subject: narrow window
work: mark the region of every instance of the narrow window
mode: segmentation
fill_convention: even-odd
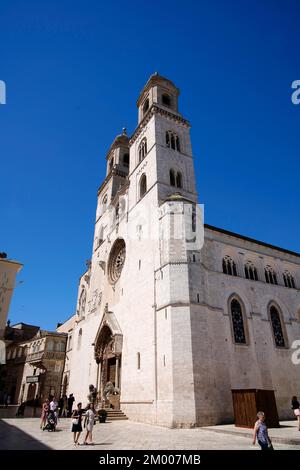
[[[266,266],[265,271],[265,276],[266,282],[270,284],[274,284],[277,285],[277,276],[274,270],[271,266]]]
[[[129,166],[129,154],[127,153],[126,152],[123,156],[123,165],[127,167]]]
[[[138,149],[139,157],[139,162],[143,160],[145,157],[147,153],[147,141],[145,137],[140,143],[139,146],[139,151]]]
[[[141,268],[141,260],[139,260],[139,271]]]
[[[169,149],[170,147],[170,133],[168,132],[166,132],[166,145]]]
[[[281,320],[279,312],[275,306],[271,306],[270,311],[270,316],[271,320],[274,339],[276,347],[281,348],[281,347],[285,347],[285,342],[284,337]]]
[[[169,95],[167,94],[163,94],[162,97],[162,104],[169,107],[171,106],[171,99]]]
[[[145,173],[141,178],[140,180],[139,189],[140,195],[140,199],[144,196],[147,191],[147,181]]]
[[[200,295],[201,294],[197,293],[197,302],[200,303]]]
[[[171,147],[174,151],[175,149],[175,137],[173,133],[171,133]]]
[[[192,206],[192,232],[196,232],[196,223],[197,219],[196,217],[197,213],[196,210],[196,206],[194,203]]]
[[[175,175],[174,170],[171,169],[170,172],[170,184],[171,186],[175,186]]]
[[[143,106],[143,115],[144,117],[147,112],[149,108],[149,99],[146,99],[146,100]]]
[[[138,352],[137,355],[137,369],[140,370],[141,366],[141,361],[140,352]]]
[[[237,344],[246,344],[246,338],[243,317],[242,308],[240,303],[235,299],[234,298],[231,302],[231,317],[233,329],[234,338],[234,342]]]
[[[236,264],[233,259],[229,256],[228,255],[223,258],[222,265],[223,269],[223,273],[234,276],[237,276],[237,271]]]
[[[178,172],[176,178],[176,184],[177,188],[182,188],[182,176],[180,172]]]
[[[284,283],[286,287],[291,288],[295,288],[295,283],[294,278],[290,272],[289,271],[285,271],[283,274]]]
[[[253,280],[257,281],[258,279],[257,269],[251,261],[249,261],[244,265],[245,275],[246,279]]]

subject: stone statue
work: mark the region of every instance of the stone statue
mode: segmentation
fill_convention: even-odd
[[[109,399],[108,398],[109,395],[114,393],[115,388],[112,382],[111,383],[110,381],[106,383],[105,387],[103,392],[105,399]]]
[[[89,393],[87,397],[89,402],[95,404],[97,396],[97,389],[92,385],[93,384],[89,385]]]

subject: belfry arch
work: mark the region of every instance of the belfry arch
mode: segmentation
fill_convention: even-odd
[[[116,318],[113,312],[108,311],[108,306],[106,305],[103,317],[96,336],[94,344],[95,359],[98,366],[97,369],[97,383],[96,387],[99,392],[99,399],[103,400],[103,392],[107,382],[112,382],[117,389],[121,390],[121,361],[123,340],[123,336]]]

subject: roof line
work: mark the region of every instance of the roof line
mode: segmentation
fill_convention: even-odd
[[[265,247],[277,250],[298,257],[300,257],[300,253],[296,252],[280,247],[264,242],[233,232],[220,228],[208,224],[204,224],[204,227],[211,230],[215,231],[247,241],[261,245]]]

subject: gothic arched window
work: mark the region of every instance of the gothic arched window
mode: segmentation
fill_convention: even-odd
[[[175,173],[173,169],[171,169],[170,172],[170,184],[171,186],[175,186]]]
[[[83,318],[85,316],[86,298],[86,292],[85,288],[83,288],[81,294],[80,294],[78,310],[78,314],[79,318]]]
[[[258,281],[258,276],[257,269],[251,261],[249,261],[244,265],[245,275],[246,279]]]
[[[177,188],[182,188],[182,176],[180,172],[177,172],[176,179],[176,184]]]
[[[268,265],[268,266],[265,267],[265,276],[266,282],[270,284],[274,284],[277,285],[277,277],[276,273],[272,267]]]
[[[145,157],[147,153],[147,139],[145,138],[143,138],[139,145],[138,153],[139,155],[139,162],[143,160]]]
[[[237,276],[237,270],[235,261],[229,256],[227,254],[223,259],[222,266],[223,264],[223,273],[234,276]]]
[[[240,303],[237,299],[233,299],[231,302],[230,306],[231,314],[231,318],[233,330],[234,342],[237,344],[246,344],[246,334],[245,332],[243,316],[242,307]]]
[[[125,153],[123,156],[123,162],[124,166],[129,166],[129,153]]]
[[[147,179],[145,174],[143,174],[140,179],[139,186],[139,198],[141,199],[147,191]]]
[[[276,347],[285,347],[285,342],[280,313],[277,308],[273,305],[272,305],[270,309],[270,317],[272,325],[273,334]]]
[[[174,171],[172,168],[170,171],[170,185],[178,188],[182,188],[182,174],[178,171]]]
[[[165,93],[162,96],[162,104],[169,107],[171,106],[171,99],[170,95],[169,95]]]
[[[180,152],[180,140],[176,133],[170,130],[166,132],[166,146],[171,149],[176,150]]]
[[[109,162],[109,170],[111,171],[113,168],[114,162],[114,158],[112,157]]]
[[[292,288],[296,288],[294,278],[292,274],[288,271],[286,270],[283,274],[284,283],[286,287]]]
[[[147,98],[143,106],[143,116],[145,115],[149,108],[149,99]]]

